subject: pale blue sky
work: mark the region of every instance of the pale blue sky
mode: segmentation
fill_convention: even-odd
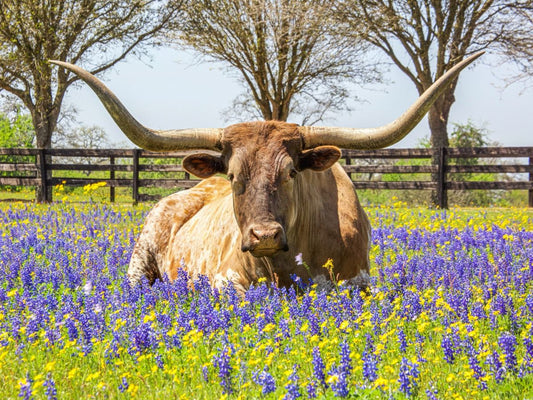
[[[193,65],[192,58],[189,54],[170,49],[160,49],[153,52],[153,59],[149,64],[132,58],[119,64],[101,78],[117,95],[141,123],[152,128],[163,129],[198,127],[221,127],[241,121],[235,120],[225,123],[221,112],[229,106],[236,95],[241,92],[241,87],[230,75],[219,68],[220,64],[206,63]],[[505,73],[505,66],[495,70],[479,62],[462,73],[456,94],[456,100],[450,115],[450,122],[464,123],[469,119],[478,126],[484,125],[489,131],[490,138],[505,146],[533,146],[533,84],[526,89],[521,85],[514,85],[502,91],[502,81],[497,78]],[[321,125],[330,125],[354,127],[372,127],[387,123],[399,116],[417,97],[414,85],[392,65],[385,77],[393,83],[386,85],[379,85],[365,89],[354,87],[353,92],[366,101],[352,104],[353,112],[336,115]],[[81,84],[69,89],[66,102],[75,106],[79,110],[78,120],[85,125],[96,125],[105,129],[113,141],[127,141],[90,89]],[[423,119],[415,130],[395,146],[402,148],[415,146],[428,132],[427,120]]]

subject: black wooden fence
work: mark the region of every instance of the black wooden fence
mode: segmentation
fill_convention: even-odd
[[[341,161],[357,189],[433,190],[437,193],[438,205],[443,208],[447,207],[448,190],[528,190],[529,207],[533,207],[533,147],[484,147],[477,148],[403,149],[384,149],[368,151],[352,150],[343,150]],[[189,188],[198,183],[197,179],[190,176],[181,166],[181,159],[192,152],[156,153],[138,149],[128,150],[40,149],[0,149],[0,185],[17,186],[40,186],[44,194],[51,191],[53,186],[62,184],[66,186],[83,186],[103,181],[110,190],[110,200],[115,201],[115,187],[131,187],[133,202],[153,200],[154,196],[140,194],[139,189],[144,187]],[[107,171],[107,178],[73,177],[63,175],[67,171]],[[466,176],[471,177],[481,173],[495,174],[496,180],[484,181],[473,179],[460,180]],[[148,172],[167,173],[178,173],[175,178],[161,177],[144,177]],[[380,179],[387,174],[396,174],[410,178],[393,181]],[[157,160],[171,159],[167,164]]]

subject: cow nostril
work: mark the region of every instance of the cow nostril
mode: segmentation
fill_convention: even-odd
[[[255,241],[259,241],[262,233],[260,230],[255,230],[257,229],[252,228],[250,232],[251,239]]]
[[[278,226],[254,226],[250,228],[249,233],[249,238],[252,243],[268,243],[271,245],[275,243],[279,243],[283,242],[284,232],[282,226],[276,225]]]

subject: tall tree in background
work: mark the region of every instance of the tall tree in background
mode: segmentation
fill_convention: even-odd
[[[336,3],[340,24],[344,24],[344,32],[348,35],[354,31],[358,32],[357,40],[362,35],[366,41],[384,52],[392,61],[414,84],[419,94],[423,93],[430,85],[455,65],[473,53],[482,50],[492,51],[509,58],[515,57],[515,61],[520,60],[531,68],[531,32],[533,28],[531,0],[510,1],[504,0],[468,0],[464,1],[446,0],[341,0]],[[429,110],[428,117],[430,132],[430,141],[433,148],[449,146],[447,128],[450,110],[455,100],[454,96],[457,85],[457,78]]]
[[[50,58],[82,65],[94,74],[105,71],[130,54],[142,52],[149,40],[159,33],[178,12],[180,3],[155,0],[3,0],[0,9],[0,88],[19,98],[31,114],[36,136],[36,147],[49,148],[52,142],[52,135],[57,123],[66,89],[78,79],[62,68],[55,68],[47,62]],[[38,194],[38,200],[43,202],[42,194]]]
[[[298,114],[303,118],[302,123],[309,125],[322,119],[327,111],[338,111],[346,108],[347,89],[342,83],[349,81],[360,84],[377,79],[376,67],[362,64],[364,45],[353,48],[350,41],[334,36],[331,9],[332,2],[327,0],[201,0],[189,2],[177,29],[171,39],[187,48],[192,48],[210,60],[221,61],[237,72],[246,90],[234,103],[236,113],[271,120],[287,120],[290,114]]]
[[[500,35],[496,44],[498,52],[502,55],[501,62],[511,62],[517,67],[517,71],[508,77],[508,83],[524,82],[527,86],[531,86],[531,78],[533,74],[533,0],[523,0],[514,2],[510,4],[511,14],[512,18],[509,19],[507,29]]]

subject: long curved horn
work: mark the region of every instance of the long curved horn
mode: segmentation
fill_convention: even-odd
[[[50,63],[56,64],[70,70],[89,85],[99,98],[113,119],[126,136],[134,143],[143,149],[160,152],[167,151],[195,149],[202,149],[221,150],[221,137],[224,129],[191,129],[169,130],[155,130],[145,127],[136,120],[119,100],[102,82],[90,73],[75,65],[63,61],[50,60]]]
[[[381,127],[360,129],[354,128],[303,126],[299,128],[305,148],[313,148],[320,145],[334,145],[342,148],[361,149],[367,150],[387,147],[397,142],[406,136],[421,120],[434,102],[465,67],[481,56],[485,52],[478,52],[457,64],[430,86],[406,112],[394,121]]]

